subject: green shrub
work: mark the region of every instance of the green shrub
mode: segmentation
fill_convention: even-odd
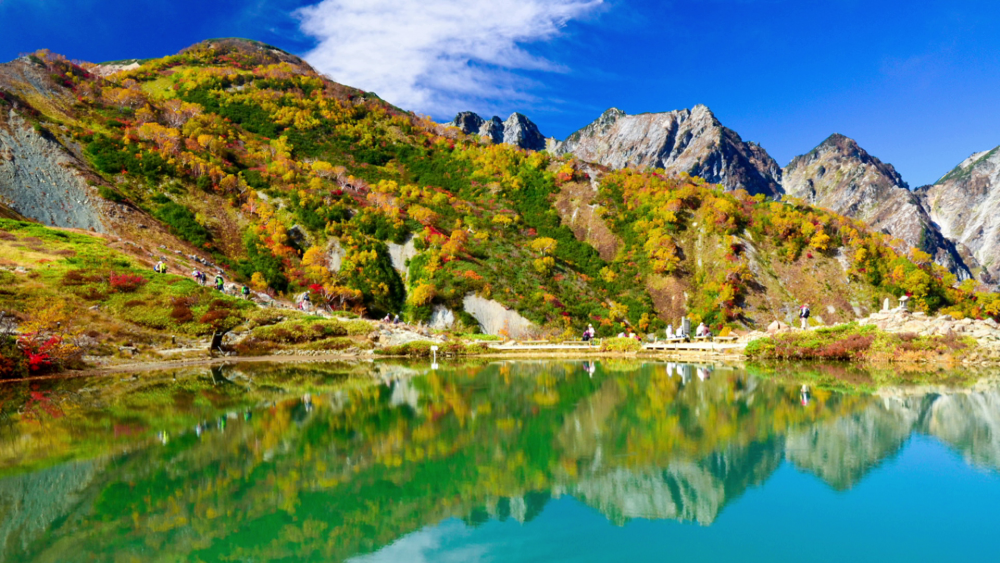
[[[488,347],[484,344],[479,343],[467,345],[454,341],[441,344],[439,343],[427,341],[415,341],[395,346],[391,346],[376,350],[376,354],[396,356],[425,357],[431,357],[432,353],[431,346],[438,346],[438,356],[451,355],[469,355],[483,353],[489,351]]]
[[[642,349],[642,343],[632,338],[622,338],[614,337],[602,339],[601,348],[600,348],[602,352],[636,352]]]
[[[24,354],[19,348],[15,339],[8,336],[0,336],[0,379],[15,379],[29,376],[28,362]]]
[[[312,320],[304,319],[288,320],[266,326],[260,326],[252,330],[252,336],[262,341],[268,341],[283,344],[298,344],[317,341],[333,337],[345,337],[351,334],[351,328],[357,331],[357,327],[348,325],[360,322],[366,325],[363,321],[352,321],[346,324],[336,320]],[[360,334],[367,334],[367,329]]]
[[[775,347],[774,341],[770,338],[761,338],[750,341],[745,348],[745,354],[752,359],[769,357],[773,354]]]
[[[310,350],[316,350],[320,351],[324,350],[337,351],[345,350],[350,348],[359,347],[369,348],[371,344],[365,343],[359,343],[347,337],[332,337],[309,343],[303,346],[303,349]]]
[[[201,247],[210,241],[211,235],[205,228],[196,221],[195,215],[189,208],[172,201],[168,201],[153,212],[154,217],[168,225],[172,233],[180,238],[197,246]]]
[[[125,197],[119,192],[107,186],[102,185],[98,187],[99,195],[103,198],[109,201],[116,203],[121,203],[125,201]]]

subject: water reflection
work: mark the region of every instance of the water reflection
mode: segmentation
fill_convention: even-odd
[[[620,525],[637,517],[713,524],[726,506],[750,488],[765,484],[785,461],[842,491],[854,487],[916,434],[930,435],[960,452],[970,464],[1000,469],[1000,389],[928,393],[911,390],[874,395],[835,393],[821,386],[754,377],[739,369],[704,364],[545,361],[509,362],[436,369],[417,364],[354,364],[311,366],[234,366],[130,378],[2,389],[7,423],[0,441],[0,515],[0,557],[5,561],[88,561],[92,560],[193,561],[342,560],[379,549],[406,534],[454,516],[475,527],[490,520],[532,522],[553,499],[569,495]]]

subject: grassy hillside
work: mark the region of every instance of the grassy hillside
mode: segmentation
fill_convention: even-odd
[[[726,193],[695,178],[670,179],[658,171],[605,173],[575,161],[483,142],[389,105],[374,95],[325,80],[299,59],[255,42],[213,39],[176,55],[142,62],[141,68],[100,78],[98,65],[77,65],[43,51],[22,62],[49,76],[53,99],[74,99],[71,107],[22,94],[20,110],[83,157],[99,178],[94,187],[102,197],[166,227],[173,236],[210,255],[234,278],[275,293],[312,292],[313,302],[372,316],[401,312],[411,320],[428,320],[436,307],[449,307],[469,329],[478,325],[461,307],[470,292],[496,300],[550,332],[576,333],[592,321],[605,336],[628,326],[652,332],[684,314],[717,327],[759,326],[791,314],[798,303],[809,301],[826,322],[849,319],[876,306],[883,296],[910,293],[921,310],[949,309],[957,315],[995,315],[994,299],[962,286],[921,253],[894,249],[893,242],[844,217],[795,202],[772,202],[740,192]],[[416,254],[397,270],[390,256],[411,240]],[[572,210],[589,209],[586,229]]]
[[[121,346],[140,349],[173,338],[194,339],[208,336],[218,330],[230,329],[248,319],[256,308],[247,301],[238,300],[198,284],[186,276],[154,273],[134,257],[109,247],[111,241],[98,236],[48,228],[37,224],[0,219],[0,306],[5,320],[0,329],[0,378],[21,377],[54,369],[78,366],[84,353],[101,356],[122,355]]]

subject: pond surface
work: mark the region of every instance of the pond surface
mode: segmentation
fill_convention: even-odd
[[[984,383],[958,390],[882,389],[877,395],[859,391],[868,387],[812,377],[807,390],[796,374],[659,363],[549,361],[456,365],[331,364],[288,366],[247,365],[53,383],[0,385],[0,562],[314,561],[392,562],[541,561],[998,561],[994,542],[1000,506],[1000,388]]]

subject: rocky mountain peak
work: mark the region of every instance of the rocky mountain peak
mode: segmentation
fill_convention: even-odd
[[[456,127],[466,134],[476,134],[480,136],[489,138],[493,143],[504,143],[532,150],[545,150],[546,141],[536,125],[528,118],[522,114],[516,112],[510,115],[504,122],[497,115],[486,121],[474,112],[465,111],[458,113],[453,121],[447,125]]]
[[[522,114],[514,112],[503,124],[503,142],[507,144],[513,145],[532,150],[544,150],[546,142],[545,138],[540,132],[536,124]]]
[[[810,152],[796,157],[783,169],[783,187],[788,194],[867,223],[871,226],[903,241],[907,247],[917,247],[929,253],[941,264],[963,279],[971,276],[971,272],[959,249],[943,235],[933,219],[928,214],[919,197],[913,193],[894,167],[869,154],[851,138],[835,133],[826,139]]]
[[[455,118],[450,124],[460,129],[467,134],[474,132],[478,132],[484,121],[479,115],[473,112],[465,111],[458,113]]]
[[[919,193],[932,220],[938,224],[943,235],[968,248],[983,268],[979,276],[984,282],[992,282],[1000,276],[1000,205],[1000,146],[991,150],[974,153],[931,186],[920,189]]]
[[[727,189],[744,189],[753,194],[761,193],[773,197],[781,194],[780,180],[781,168],[760,146],[743,141],[737,133],[723,126],[707,106],[697,105],[692,108],[659,113],[629,115],[617,108],[610,108],[590,124],[569,136],[565,141],[555,143],[552,149],[557,155],[571,153],[582,159],[613,168],[662,168],[672,174],[688,173],[722,185]]]

